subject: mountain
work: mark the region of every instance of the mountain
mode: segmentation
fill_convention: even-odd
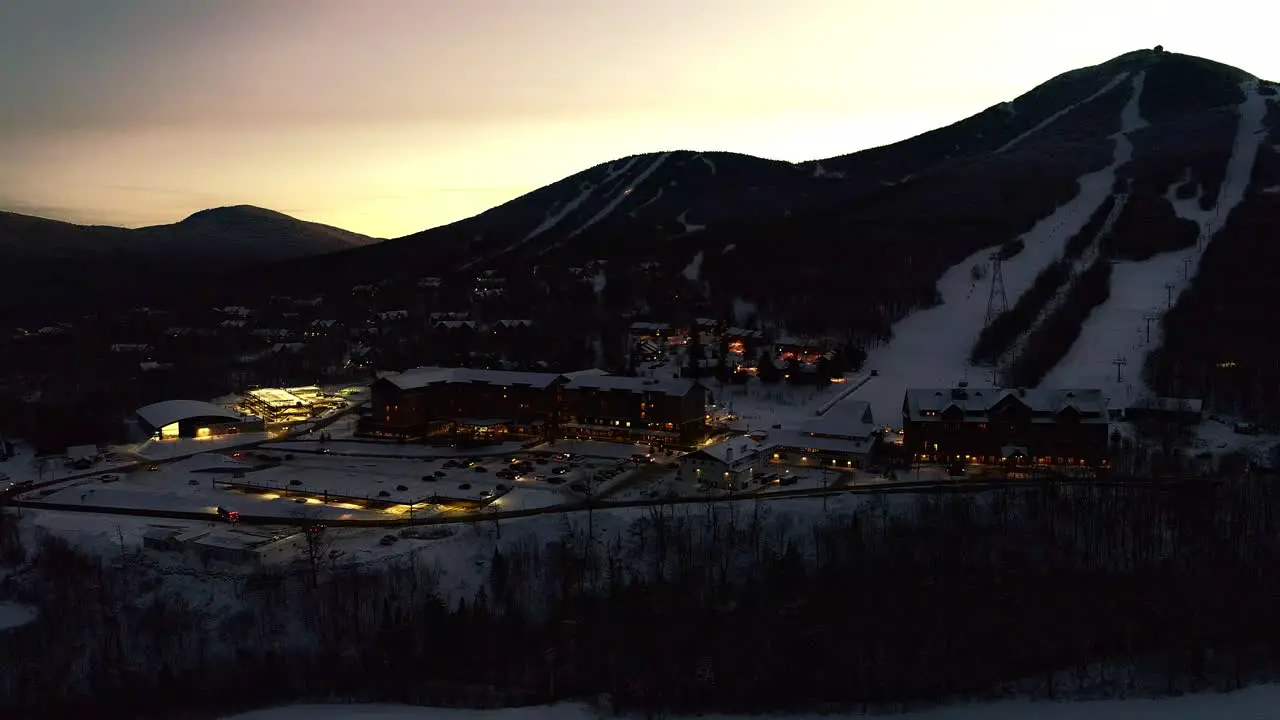
[[[1059,75],[1020,96],[945,127],[884,147],[798,164],[727,153],[675,151],[638,155],[600,164],[468,219],[398,239],[244,269],[210,280],[203,289],[243,301],[254,295],[326,292],[350,305],[351,286],[380,283],[374,307],[473,311],[492,317],[526,317],[611,337],[625,318],[680,319],[693,315],[764,321],[787,331],[838,333],[863,349],[882,379],[877,413],[893,417],[903,385],[930,386],[983,378],[1009,385],[1103,387],[1122,405],[1149,393],[1204,397],[1242,412],[1280,405],[1280,356],[1270,351],[1266,327],[1280,320],[1272,289],[1280,258],[1274,239],[1280,229],[1280,97],[1276,86],[1230,66],[1158,49],[1137,51]],[[483,274],[508,279],[504,293],[477,292]],[[447,286],[434,289],[424,277],[443,277]]]
[[[250,206],[233,206],[200,211],[176,223],[132,229],[104,226],[86,226],[0,211],[0,309],[18,312],[52,303],[94,301],[142,286],[159,291],[180,287],[211,273],[232,272],[251,266],[268,264],[375,244],[378,240],[330,226],[299,220],[277,212]]]
[[[1272,291],[1280,255],[1271,239],[1280,228],[1280,157],[1277,152],[1277,87],[1234,67],[1159,49],[1130,52],[1097,65],[1064,73],[1018,97],[946,127],[895,144],[837,157],[793,164],[725,153],[661,152],[620,159],[588,169],[467,220],[377,245],[289,264],[289,277],[301,288],[490,272],[522,281],[519,308],[545,308],[561,321],[585,304],[552,278],[560,269],[608,260],[607,272],[593,280],[597,299],[611,316],[758,315],[796,331],[840,332],[869,350],[869,360],[907,368],[901,383],[946,384],[978,375],[1028,387],[1045,382],[1104,386],[1123,403],[1150,392],[1223,397],[1247,405],[1280,400],[1280,363],[1257,328],[1280,318]],[[997,250],[1003,260],[999,283],[989,257]],[[452,303],[465,303],[467,289],[460,288]]]
[[[122,256],[166,256],[170,261],[191,260],[237,263],[244,261],[273,262],[368,245],[378,241],[366,236],[325,225],[303,221],[270,210],[249,206],[233,206],[200,211],[176,223],[132,229],[104,226],[87,226],[0,211],[0,261],[118,258]]]

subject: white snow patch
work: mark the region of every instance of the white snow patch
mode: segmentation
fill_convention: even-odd
[[[1275,186],[1264,188],[1261,192],[1264,194],[1280,194],[1280,184]]]
[[[691,281],[697,281],[700,276],[700,271],[704,255],[703,251],[699,250],[695,255],[687,266],[683,269],[682,274],[685,278]]]
[[[684,234],[691,234],[703,230],[706,226],[703,224],[692,224],[687,221],[688,209],[679,215],[676,219],[684,228]]]
[[[607,276],[603,267],[597,269],[595,274],[591,279],[592,289],[599,301],[603,301],[602,294],[607,286]]]
[[[1010,149],[1031,135],[1042,130],[1070,112],[1080,106],[1088,103],[1103,95],[1113,89],[1128,76],[1129,72],[1125,71],[1113,78],[1099,90],[1081,101],[1060,110],[1011,140],[996,150],[996,153],[1002,153]]]
[[[871,349],[864,367],[879,373],[854,393],[855,398],[870,402],[874,417],[883,419],[899,417],[904,393],[908,387],[949,387],[962,380],[974,387],[991,387],[996,381],[994,373],[984,368],[970,368],[968,355],[982,327],[988,303],[991,278],[989,264],[993,248],[983,248],[948,270],[937,283],[941,304],[911,314],[894,325],[891,343]],[[1029,287],[1040,270],[1061,256],[1065,243],[1080,231],[1112,191],[1116,170],[1133,150],[1124,136],[1126,124],[1117,136],[1111,165],[1078,178],[1079,193],[1021,236],[1025,248],[1002,264],[1006,293],[1011,307]],[[986,270],[980,280],[973,279],[975,265]],[[1109,89],[1129,74],[1125,73],[1094,96]],[[1134,96],[1141,91],[1141,80],[1134,80]],[[1135,120],[1133,114],[1128,114],[1127,121]]]
[[[1179,200],[1174,197],[1176,185],[1166,195],[1178,216],[1195,221],[1201,227],[1204,240],[1199,247],[1163,253],[1142,262],[1120,262],[1113,265],[1110,298],[1090,314],[1083,325],[1081,334],[1069,352],[1045,378],[1043,386],[1098,387],[1110,394],[1114,406],[1127,405],[1149,393],[1143,382],[1141,369],[1147,353],[1161,343],[1159,318],[1174,304],[1196,274],[1202,254],[1216,231],[1245,196],[1261,141],[1261,129],[1266,113],[1265,97],[1257,93],[1257,81],[1246,81],[1242,86],[1246,96],[1239,109],[1240,119],[1231,157],[1213,209],[1207,211],[1200,209],[1198,198]],[[1116,362],[1120,357],[1127,362],[1117,370]]]
[[[608,203],[580,227],[571,233],[570,237],[577,236],[606,217],[618,207],[630,195],[634,188],[639,186],[672,154],[670,152],[661,154],[644,170],[632,180],[624,190],[620,192]]]
[[[734,297],[732,304],[732,313],[735,323],[740,327],[746,327],[751,319],[759,317],[758,305],[740,297]]]
[[[700,153],[699,156],[709,169],[712,175],[714,175],[718,172],[715,164],[711,159]]]
[[[659,200],[662,196],[665,188],[659,187],[657,192],[653,197],[636,207],[627,214],[632,217],[636,217],[637,212]]]
[[[38,617],[38,610],[32,606],[10,601],[0,601],[0,632],[23,626],[32,622]]]
[[[827,171],[821,162],[815,162],[812,177],[817,178],[833,178],[840,179],[846,176],[845,172],[835,171]]]
[[[722,254],[726,254],[736,249],[736,244],[730,243],[723,248]]]

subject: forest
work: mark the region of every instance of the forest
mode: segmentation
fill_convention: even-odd
[[[1268,611],[1280,590],[1280,578],[1267,570],[1280,560],[1280,489],[1267,478],[1154,483],[1096,481],[933,494],[888,494],[811,500],[803,515],[760,500],[649,508],[631,515],[558,516],[556,532],[537,535],[515,523],[481,522],[458,529],[491,543],[484,585],[468,597],[448,597],[440,569],[409,562],[327,572],[314,590],[304,569],[248,574],[166,570],[127,546],[117,558],[90,557],[48,534],[23,547],[7,514],[0,529],[0,559],[21,565],[22,586],[8,581],[3,593],[39,605],[42,620],[0,636],[0,712],[6,717],[201,717],[289,701],[346,699],[480,707],[585,699],[617,712],[668,713],[910,709],[962,698],[1117,696],[1237,688],[1272,671],[1280,648],[1280,615]],[[179,582],[198,582],[207,593],[225,592],[226,613],[207,618],[166,587]]]

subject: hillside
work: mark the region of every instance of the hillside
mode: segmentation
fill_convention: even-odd
[[[270,264],[203,285],[205,291],[235,296],[327,292],[380,282],[379,306],[466,310],[477,301],[473,279],[485,274],[511,279],[502,297],[486,300],[486,314],[536,317],[584,332],[611,332],[628,318],[755,317],[794,332],[824,332],[842,336],[868,350],[870,364],[895,368],[883,406],[906,385],[949,384],[963,379],[1031,386],[1043,383],[1101,386],[1124,404],[1151,392],[1220,398],[1245,412],[1280,406],[1280,365],[1252,327],[1277,319],[1266,299],[1274,264],[1263,238],[1276,223],[1280,165],[1276,148],[1277,87],[1235,67],[1157,49],[1131,52],[1093,66],[1063,73],[1019,96],[943,128],[889,146],[794,165],[736,154],[684,150],[637,155],[603,163],[468,219],[398,239]],[[207,219],[197,215],[164,231],[142,230],[190,238]],[[446,287],[425,299],[416,289],[422,277],[445,277]],[[992,252],[1002,255],[1002,293],[993,292]],[[585,286],[570,268],[599,267]],[[252,222],[268,228],[275,220],[254,216]],[[221,220],[211,236],[237,223]]]
[[[373,244],[376,239],[325,225],[303,221],[269,210],[248,206],[235,206],[200,211],[176,223],[132,229],[104,226],[86,226],[0,211],[0,281],[5,289],[0,294],[0,309],[19,311],[60,302],[97,302],[105,297],[129,292],[131,283],[159,290],[178,287],[207,274],[290,260]]]

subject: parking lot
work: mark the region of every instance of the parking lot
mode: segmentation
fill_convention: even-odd
[[[557,492],[558,504],[579,501],[618,482],[641,462],[630,459],[588,458],[572,454],[548,452],[523,452],[500,456],[415,459],[293,453],[276,449],[233,454],[234,461],[247,464],[244,471],[218,478],[246,490],[385,508],[396,505],[457,505],[461,508],[484,506],[519,488],[537,488]],[[537,504],[548,504],[545,496]]]

